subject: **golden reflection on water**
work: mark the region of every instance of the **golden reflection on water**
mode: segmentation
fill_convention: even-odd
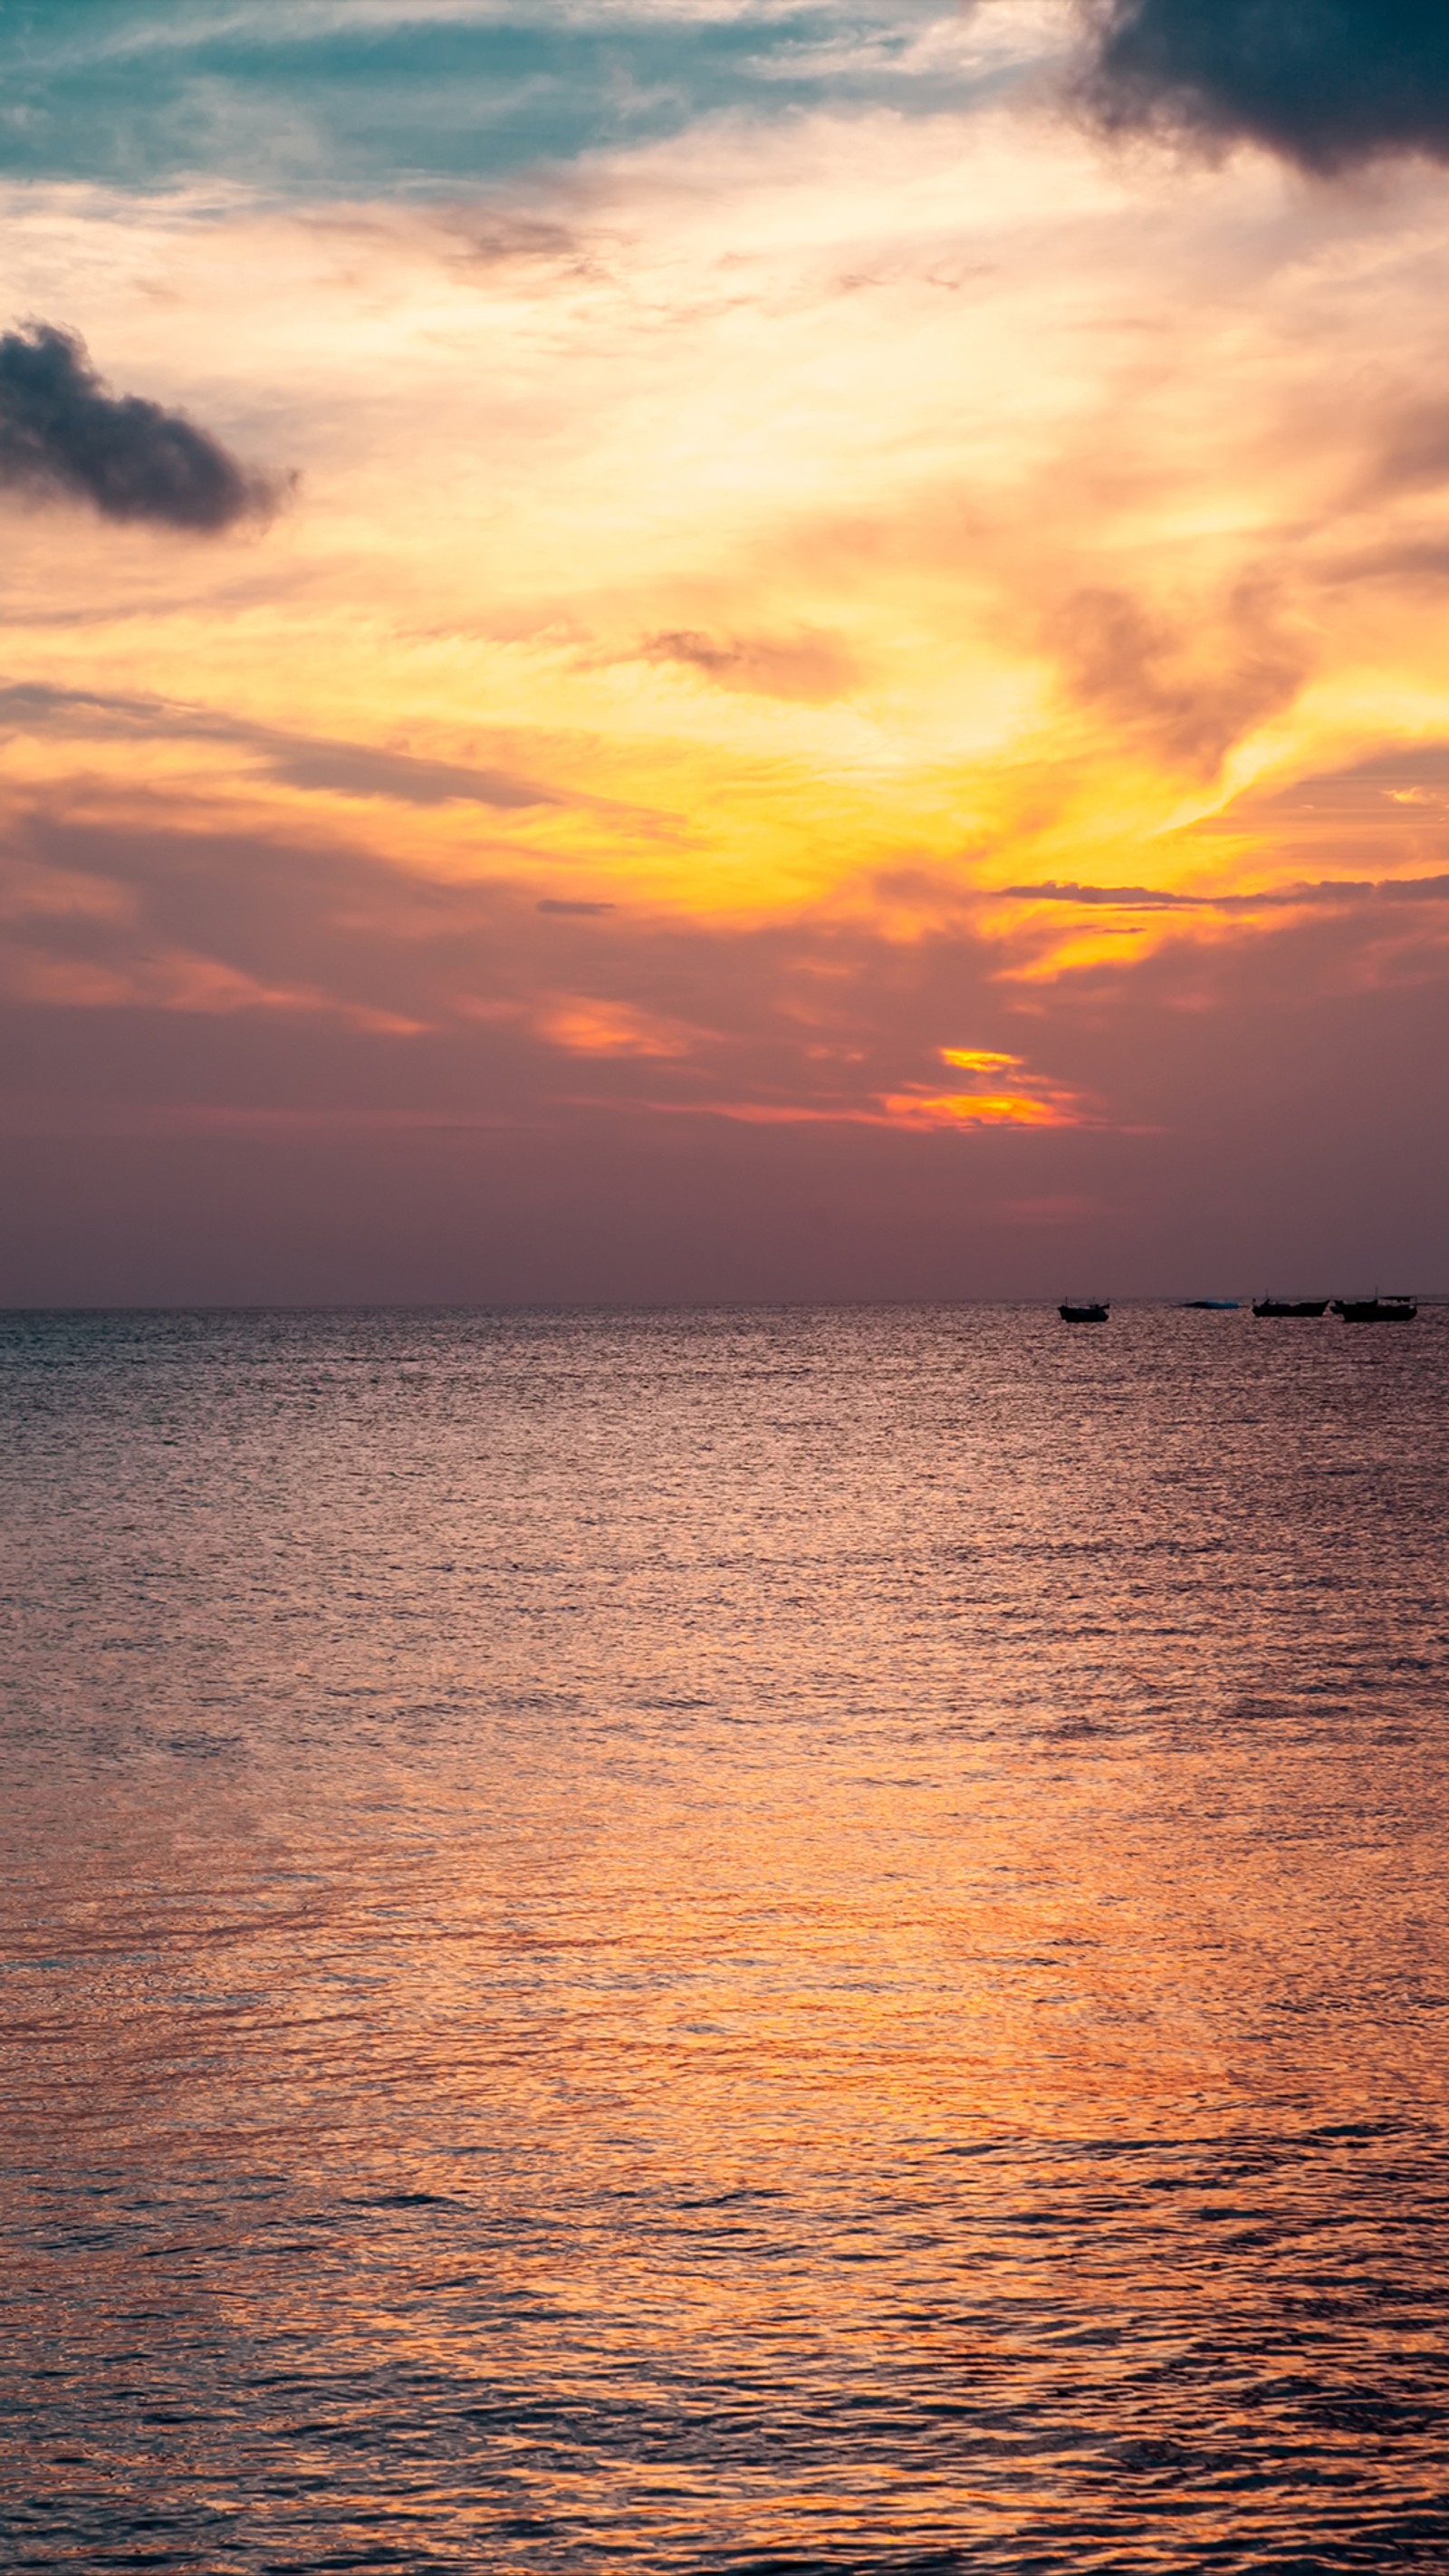
[[[1086,1349],[1036,1312],[10,1320],[0,1376],[7,1419],[7,2314],[17,2566],[309,2567],[1325,2568],[1449,2563],[1443,2482],[1444,1617],[1446,1323],[1379,1344],[1278,1340],[1247,1318],[1126,1312]]]

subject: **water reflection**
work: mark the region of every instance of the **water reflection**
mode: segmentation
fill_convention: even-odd
[[[1427,1312],[1410,1335],[1287,1342],[1240,1318],[1116,1309],[1110,1337],[1031,1312],[9,1319],[3,1331],[7,2353],[14,2565],[262,2570],[331,2566],[1178,2570],[1443,2565],[1444,2245],[1446,1320]]]

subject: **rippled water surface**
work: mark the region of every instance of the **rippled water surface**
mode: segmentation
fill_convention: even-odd
[[[1394,1331],[1141,1308],[1075,1333],[1044,1310],[0,1317],[0,2006],[4,2007],[0,2558],[15,2569],[920,2570],[1449,2569],[1446,2158],[1449,1312]]]

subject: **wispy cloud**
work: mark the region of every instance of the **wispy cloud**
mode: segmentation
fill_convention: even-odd
[[[203,708],[157,700],[65,690],[40,684],[0,685],[0,740],[11,730],[133,743],[188,742],[216,745],[250,758],[271,778],[305,790],[358,798],[379,798],[424,808],[457,803],[505,809],[522,809],[559,802],[553,789],[502,770],[426,759],[365,744],[294,733]]]
[[[852,654],[840,641],[823,634],[788,637],[721,635],[685,628],[647,637],[641,651],[646,659],[691,668],[721,687],[761,696],[821,703],[847,696],[860,677]]]
[[[1148,912],[1254,914],[1273,910],[1330,909],[1387,904],[1437,904],[1449,901],[1449,873],[1372,881],[1328,880],[1310,884],[1279,885],[1255,892],[1185,893],[1143,887],[1071,884],[1052,881],[1002,888],[992,899],[996,901],[1057,904],[1085,910],[1102,909]]]

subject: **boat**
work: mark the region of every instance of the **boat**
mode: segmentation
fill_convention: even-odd
[[[1344,1321],[1359,1322],[1407,1322],[1415,1319],[1418,1312],[1416,1299],[1406,1295],[1380,1296],[1376,1294],[1370,1298],[1333,1300],[1332,1311]]]
[[[1240,1301],[1212,1298],[1196,1298],[1182,1301],[1183,1311],[1238,1311]]]
[[[1059,1306],[1059,1314],[1063,1322],[1076,1324],[1102,1323],[1108,1320],[1109,1304],[1097,1301],[1064,1301]]]
[[[1253,1300],[1253,1314],[1258,1318],[1281,1319],[1321,1318],[1328,1309],[1328,1300],[1291,1300],[1271,1298]]]

